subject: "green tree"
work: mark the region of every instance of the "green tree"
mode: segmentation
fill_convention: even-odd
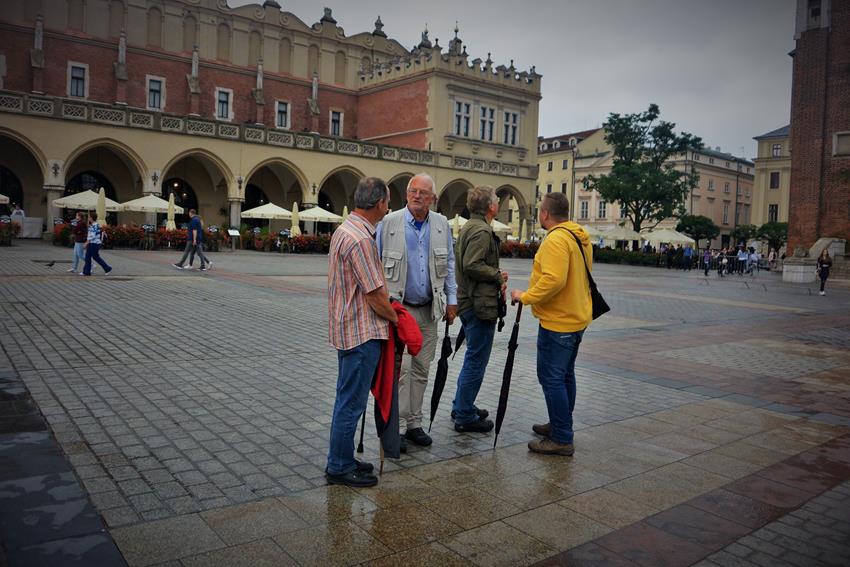
[[[754,225],[748,224],[744,224],[738,226],[730,232],[730,238],[735,245],[743,243],[745,245],[750,241],[756,238],[759,233],[759,229]]]
[[[612,112],[603,126],[605,130],[605,140],[613,149],[613,167],[609,174],[587,177],[583,185],[588,189],[597,191],[606,202],[617,202],[625,208],[626,217],[637,232],[646,227],[653,228],[662,220],[683,212],[686,199],[699,180],[697,173],[676,170],[670,160],[691,150],[700,150],[703,145],[700,138],[687,133],[675,134],[674,123],[659,120],[660,110],[656,104],[651,104],[646,112],[622,115]]]
[[[719,227],[708,217],[700,215],[685,215],[680,218],[676,230],[689,236],[695,240],[698,249],[700,240],[705,240],[709,241],[717,237],[720,233]]]
[[[769,248],[774,249],[778,251],[787,241],[788,223],[782,222],[769,222],[762,225],[758,230],[758,238],[767,241]]]

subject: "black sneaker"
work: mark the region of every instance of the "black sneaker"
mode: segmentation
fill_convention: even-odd
[[[479,419],[479,420],[466,424],[455,424],[455,431],[460,432],[469,432],[486,433],[492,430],[495,424],[489,419]]]
[[[430,446],[432,443],[432,438],[421,428],[408,429],[404,436],[405,439],[409,440],[415,444],[419,446]]]
[[[374,465],[371,463],[360,461],[355,458],[355,463],[358,471],[362,473],[372,473],[374,470]]]
[[[375,486],[378,482],[377,477],[372,474],[355,469],[349,473],[338,475],[333,475],[326,472],[326,479],[329,485],[341,485],[353,487],[370,487]]]
[[[486,419],[490,416],[488,410],[484,409],[477,409],[476,411],[479,418],[480,419]],[[455,410],[451,410],[451,419],[454,420],[456,416],[456,414]]]

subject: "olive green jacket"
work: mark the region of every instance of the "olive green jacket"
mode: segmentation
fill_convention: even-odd
[[[455,246],[456,268],[456,279],[458,287],[458,312],[474,309],[475,315],[483,321],[496,321],[498,317],[498,304],[503,280],[499,266],[499,257],[500,241],[482,215],[474,213],[461,230]]]

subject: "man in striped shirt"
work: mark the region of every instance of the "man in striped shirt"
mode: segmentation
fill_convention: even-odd
[[[360,180],[354,194],[354,210],[335,232],[330,243],[328,282],[329,334],[331,344],[338,350],[338,383],[331,428],[326,477],[329,483],[358,487],[374,486],[377,482],[372,465],[354,459],[354,438],[358,420],[366,408],[371,383],[380,358],[383,342],[389,338],[389,323],[397,323],[397,317],[391,305],[375,240],[375,227],[388,211],[389,192],[386,185],[380,178],[368,177]]]

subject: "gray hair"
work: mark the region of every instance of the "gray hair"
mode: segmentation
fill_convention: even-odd
[[[430,185],[432,194],[436,196],[435,185],[434,179],[428,174],[423,172],[415,175],[410,179],[407,185],[407,190],[409,190],[414,180],[419,179],[426,180]]]
[[[389,195],[388,189],[384,181],[377,177],[364,177],[359,181],[354,193],[354,204],[355,208],[366,209],[372,209],[381,201],[389,201]]]
[[[489,209],[492,204],[498,203],[498,197],[494,188],[490,186],[482,185],[469,190],[466,203],[467,208],[471,214],[477,214],[486,215]]]

